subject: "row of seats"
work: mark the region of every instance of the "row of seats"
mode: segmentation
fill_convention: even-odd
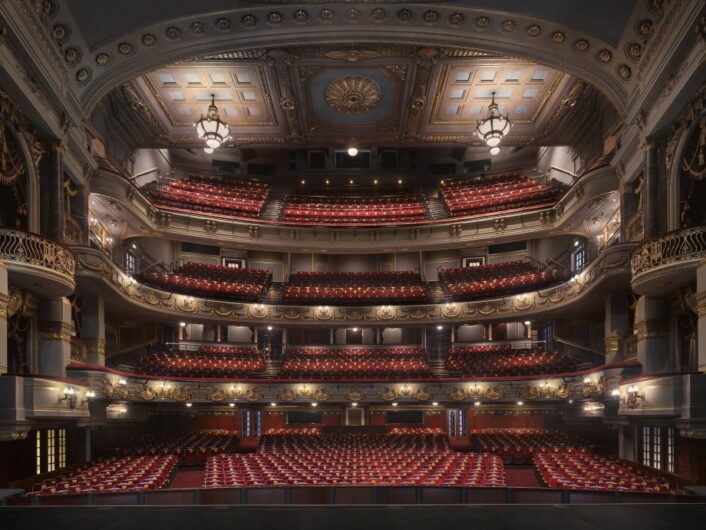
[[[288,427],[270,428],[263,434],[273,436],[292,435],[309,436],[316,436],[321,434],[321,429],[318,427],[304,427],[286,426]]]
[[[530,463],[533,456],[540,451],[585,451],[579,442],[564,432],[550,429],[476,429],[471,431],[471,439],[473,446],[481,452],[499,454],[505,463],[522,464]]]
[[[555,180],[545,183],[517,175],[507,175],[494,179],[480,177],[470,180],[443,182],[440,188],[440,194],[446,206],[453,216],[460,216],[479,215],[508,210],[523,210],[534,209],[553,205],[565,191],[565,186]]]
[[[167,485],[178,462],[178,458],[173,455],[154,455],[133,457],[115,458],[86,464],[68,473],[34,484],[32,490],[26,495],[33,496],[58,495],[80,493],[95,493],[126,492],[159,489]]]
[[[245,181],[231,181],[201,176],[191,176],[185,179],[172,181],[165,185],[152,187],[147,190],[153,202],[158,206],[169,209],[229,217],[255,217],[263,210],[269,191],[269,186],[265,184]]]
[[[204,377],[223,378],[243,376],[259,372],[265,368],[265,360],[260,351],[253,347],[249,356],[244,353],[235,356],[228,353],[207,353],[194,351],[174,350],[162,350],[150,352],[140,357],[137,362],[135,367],[136,373],[170,377],[190,377],[197,378]]]
[[[279,485],[424,485],[504,486],[505,478],[503,464],[496,455],[468,453],[463,454],[450,451],[445,437],[440,435],[392,435],[347,434],[343,435],[301,436],[264,436],[259,450],[251,454],[221,455],[210,458],[207,463],[203,486],[207,488]]]
[[[391,379],[424,378],[432,376],[423,348],[415,348],[413,353],[396,354],[397,348],[389,348],[371,349],[369,355],[348,354],[347,350],[331,349],[329,353],[322,355],[311,355],[306,348],[297,348],[286,351],[280,373],[281,377],[301,378],[362,379]]]
[[[361,347],[352,347],[336,348],[320,346],[308,346],[304,347],[289,347],[286,352],[290,356],[294,358],[327,358],[331,359],[340,358],[378,358],[383,357],[392,359],[402,357],[424,357],[426,354],[424,348],[411,346],[400,346],[379,348]]]
[[[563,354],[551,352],[544,352],[542,348],[518,349],[508,348],[508,345],[498,345],[497,349],[486,349],[482,351],[478,351],[476,346],[453,345],[446,360],[446,368],[466,376],[492,377],[499,376],[516,376],[550,374],[571,372],[577,370],[577,362],[571,357]]]
[[[282,215],[283,220],[291,222],[309,223],[344,224],[362,224],[369,225],[402,222],[418,221],[426,219],[428,213],[421,196],[415,192],[366,194],[342,195],[338,192],[330,191],[311,192],[302,190],[296,190],[287,197]]]
[[[539,289],[547,287],[568,278],[566,272],[556,269],[539,270],[529,262],[517,261],[461,268],[445,269],[439,272],[440,285],[453,300],[458,301],[511,294],[519,292]]]
[[[291,275],[288,282],[282,289],[282,302],[288,304],[358,305],[416,304],[429,302],[428,290],[420,275],[412,271],[389,271],[384,272],[349,273],[309,272],[299,272]]]
[[[680,486],[664,477],[652,474],[645,470],[639,468],[633,463],[594,455],[587,452],[565,451],[539,452],[534,456],[535,465],[543,480],[549,487],[558,488],[598,490],[610,490],[655,493],[680,493]]]
[[[392,427],[387,434],[394,435],[443,435],[447,432],[443,428],[425,427]]]
[[[119,449],[124,455],[175,455],[187,460],[229,452],[232,446],[237,439],[237,432],[226,430],[207,430],[194,432],[165,432],[147,433],[131,441],[130,446]]]
[[[159,288],[184,294],[249,302],[257,302],[266,292],[271,280],[271,272],[260,269],[238,269],[220,266],[188,263],[171,273],[143,272],[139,277],[141,282]]]

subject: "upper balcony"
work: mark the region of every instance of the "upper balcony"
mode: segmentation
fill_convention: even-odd
[[[695,280],[695,271],[699,262],[706,257],[706,226],[700,226],[671,232],[644,243],[636,249],[631,258],[632,288],[637,294],[656,296],[665,295]]]
[[[590,170],[577,179],[558,200],[553,199],[551,203],[535,204],[527,209],[507,209],[475,215],[467,215],[378,224],[374,226],[299,222],[283,220],[269,220],[266,216],[226,217],[157,206],[144,190],[117,172],[106,167],[97,170],[91,182],[91,209],[107,218],[120,218],[126,222],[125,230],[113,237],[131,238],[149,235],[199,243],[226,245],[254,250],[308,252],[367,253],[433,250],[457,248],[473,243],[479,245],[566,233],[584,233],[585,219],[611,219],[618,206],[617,178],[611,166],[601,165]]]
[[[67,296],[73,293],[75,286],[74,278],[75,266],[75,259],[71,251],[63,245],[52,240],[39,235],[18,230],[4,228],[0,228],[0,259],[8,270],[10,283],[39,294],[44,297]]]

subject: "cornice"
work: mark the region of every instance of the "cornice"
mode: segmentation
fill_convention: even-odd
[[[80,292],[106,291],[113,296],[117,295],[132,308],[133,316],[141,311],[172,321],[176,319],[192,321],[227,321],[233,324],[260,325],[265,322],[289,326],[387,325],[392,326],[439,324],[459,324],[547,316],[582,300],[592,292],[600,292],[600,286],[613,278],[623,278],[626,283],[629,276],[628,266],[633,245],[623,244],[606,248],[593,263],[569,281],[541,291],[533,291],[500,298],[467,302],[405,306],[390,305],[353,307],[276,305],[212,300],[167,292],[140,284],[117,268],[106,256],[96,250],[80,247],[72,248],[77,259],[77,278]]]

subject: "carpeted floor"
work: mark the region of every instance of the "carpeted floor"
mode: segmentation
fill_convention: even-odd
[[[196,469],[194,470],[181,470],[177,471],[176,475],[171,484],[169,489],[190,488],[200,488],[202,485],[205,473],[205,469]]]
[[[533,467],[514,467],[508,466],[505,467],[506,477],[506,484],[510,487],[541,487],[542,485],[538,481]]]

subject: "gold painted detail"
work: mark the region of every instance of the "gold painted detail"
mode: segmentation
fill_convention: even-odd
[[[355,76],[350,76],[332,81],[328,86],[325,93],[325,101],[336,111],[347,114],[358,114],[368,112],[379,104],[381,99],[381,91],[379,85],[373,80],[367,77]]]
[[[0,259],[12,263],[22,263],[46,268],[63,275],[73,278],[75,270],[75,258],[67,248],[60,244],[32,233],[11,229],[0,229]]]
[[[663,266],[675,263],[700,260],[706,258],[706,226],[700,226],[672,232],[644,244],[634,253],[631,259],[631,267],[633,278],[638,275]]]

